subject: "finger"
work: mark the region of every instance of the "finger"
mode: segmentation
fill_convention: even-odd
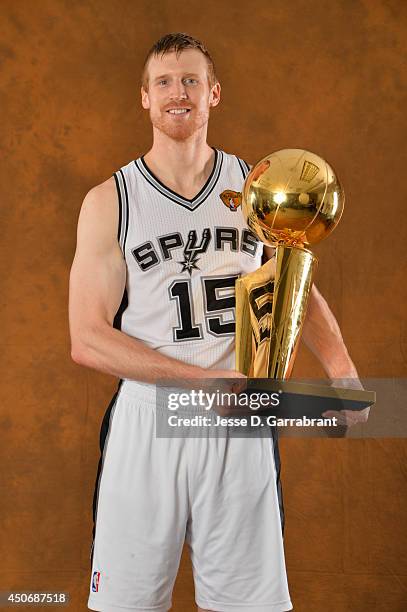
[[[354,425],[360,423],[366,422],[368,419],[368,414],[365,410],[359,411],[354,411],[344,410],[341,412],[343,412],[350,423]]]
[[[232,385],[232,392],[238,394],[246,390],[247,386],[247,379],[245,378],[238,378]]]
[[[350,424],[349,420],[346,416],[346,415],[342,414],[342,411],[327,411],[321,414],[325,417],[328,418],[336,418],[337,422],[336,421],[336,426],[341,425],[348,425]]]

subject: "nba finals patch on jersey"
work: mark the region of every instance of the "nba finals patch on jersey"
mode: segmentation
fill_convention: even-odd
[[[225,190],[219,195],[222,201],[232,212],[236,212],[238,208],[241,204],[241,193],[231,190]]]

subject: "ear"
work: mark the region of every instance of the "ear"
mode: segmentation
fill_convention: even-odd
[[[150,107],[149,97],[148,93],[144,88],[142,85],[141,90],[141,99],[142,107],[145,109],[149,109]]]
[[[212,87],[210,92],[209,103],[210,107],[214,107],[218,105],[220,101],[221,87],[219,82],[218,82],[213,86]]]

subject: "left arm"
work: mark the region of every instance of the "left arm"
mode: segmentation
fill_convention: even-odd
[[[307,312],[303,327],[302,338],[309,349],[313,352],[320,362],[328,376],[331,380],[340,379],[353,379],[345,382],[345,386],[351,386],[355,388],[363,389],[355,366],[349,354],[345,344],[338,324],[326,301],[314,284],[311,290]],[[366,421],[369,413],[369,407],[361,411],[355,412],[347,410],[343,410],[339,413],[335,411],[327,411],[324,416],[342,416],[340,421],[347,425],[362,421]],[[273,257],[275,252],[274,248],[263,246],[266,259]]]
[[[326,301],[314,284],[311,290],[307,312],[304,323],[302,337],[305,343],[308,347],[316,356],[319,360],[329,378],[334,379],[343,379],[347,378],[358,379],[358,374],[355,365],[350,357],[342,336],[339,326],[335,317],[329,307]]]
[[[358,379],[358,374],[354,364],[351,359],[346,347],[338,324],[334,315],[330,309],[327,303],[314,284],[311,290],[306,316],[303,327],[302,338],[309,349],[313,352],[320,362],[330,379],[349,378]],[[275,250],[270,247],[264,246],[264,251],[266,259],[270,259],[274,256]]]

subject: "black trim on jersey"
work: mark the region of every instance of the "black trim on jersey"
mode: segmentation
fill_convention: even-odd
[[[282,533],[284,536],[285,516],[283,498],[282,486],[280,478],[281,467],[281,463],[279,451],[278,440],[278,430],[276,426],[270,427],[272,435],[271,443],[273,444],[274,460],[276,472],[276,483],[281,525]]]
[[[121,387],[124,379],[119,379],[118,387],[109,404],[102,421],[99,440],[100,450],[100,456],[98,465],[93,498],[93,520],[92,539],[90,559],[91,567],[92,569],[94,547],[96,527],[97,504],[98,502],[99,489],[105,452],[104,453],[105,445],[107,448],[107,440],[110,429],[112,413],[114,407]],[[125,288],[119,308],[114,318],[113,327],[121,331],[122,316],[128,305],[128,297],[127,288]],[[119,199],[121,199],[120,190],[118,187]],[[116,185],[118,185],[117,179],[115,175]]]
[[[125,310],[127,309],[128,305],[128,297],[127,288],[125,288],[119,308],[114,318],[113,324],[113,328],[118,329],[120,332],[121,328],[122,320],[122,316]]]
[[[120,244],[121,233],[122,227],[122,205],[123,207],[120,188],[118,179],[116,175],[116,173],[113,174],[116,186],[118,196],[119,208],[118,230],[117,233],[117,240]]]
[[[137,168],[144,178],[151,186],[168,199],[178,204],[191,211],[195,210],[207,199],[214,189],[218,181],[221,172],[223,161],[223,152],[212,147],[215,152],[215,158],[213,167],[210,175],[205,184],[196,196],[191,199],[185,198],[169,188],[158,179],[149,168],[146,163],[143,156],[134,161]]]
[[[90,564],[92,569],[95,537],[96,529],[97,509],[100,483],[102,472],[105,453],[105,448],[107,448],[107,441],[111,426],[112,417],[112,413],[118,397],[119,392],[123,382],[123,379],[119,379],[118,387],[109,404],[102,421],[99,440],[100,452],[100,456],[98,465],[93,498],[93,519],[92,540],[90,558]]]
[[[250,171],[250,168],[248,164],[243,160],[237,157],[235,158],[237,159],[243,175],[244,180],[245,179]]]
[[[124,237],[123,244],[123,254],[125,255],[126,240],[127,238],[129,219],[129,203],[128,192],[126,182],[123,171],[120,169],[119,171],[122,177],[124,187],[126,204],[126,221]]]
[[[215,158],[212,170],[206,182],[202,188],[199,192],[194,198],[190,199],[184,197],[174,191],[165,185],[151,170],[145,162],[144,155],[140,159],[145,169],[158,184],[162,187],[164,191],[168,191],[176,197],[187,201],[191,203],[198,199],[205,190],[209,184],[212,178],[216,168],[218,156],[218,153],[216,149],[212,149],[215,151]]]
[[[125,248],[129,222],[129,202],[126,182],[123,171],[120,168],[114,175],[119,203],[119,212],[118,235],[118,242],[125,259]]]

